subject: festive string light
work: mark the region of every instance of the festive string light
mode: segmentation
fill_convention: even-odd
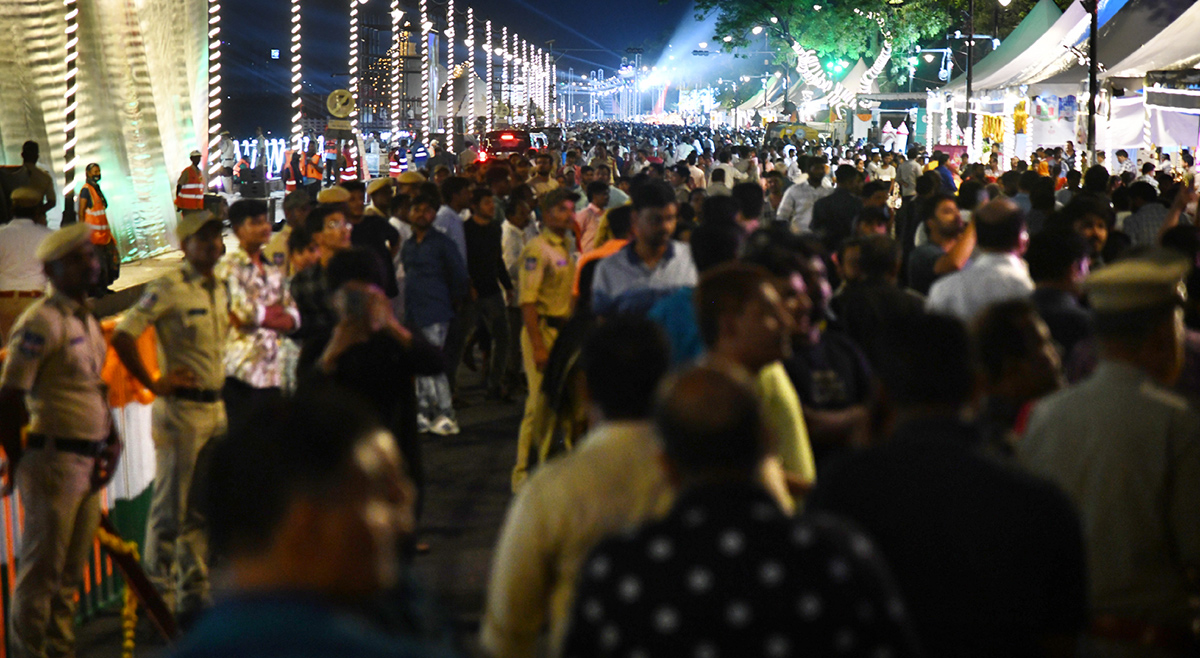
[[[427,141],[432,130],[431,120],[430,95],[431,84],[430,75],[430,37],[429,33],[432,27],[428,19],[428,11],[427,0],[420,0],[419,9],[421,24],[421,72],[422,80],[421,84],[422,96],[421,102],[422,114],[421,124],[423,134],[421,139]]]
[[[473,7],[468,7],[467,18],[467,34],[463,44],[468,48],[468,91],[470,102],[470,108],[467,131],[474,132],[474,122],[478,114],[476,104],[475,45],[475,31]]]
[[[349,66],[349,87],[353,100],[353,106],[351,110],[350,119],[352,129],[356,130],[358,126],[359,76],[359,0],[350,0],[350,43]]]
[[[502,26],[501,52],[497,54],[501,57],[501,85],[500,89],[501,97],[500,102],[507,105],[509,110],[508,119],[508,123],[512,124],[512,99],[510,69],[510,61],[509,38],[507,26]]]
[[[390,82],[391,94],[389,112],[391,133],[394,137],[400,130],[401,96],[400,73],[404,58],[402,34],[402,24],[403,12],[400,8],[400,0],[391,0],[390,8],[393,49],[394,54],[391,61]]]
[[[484,50],[486,54],[486,84],[485,97],[487,117],[486,125],[489,132],[494,130],[494,74],[493,51],[493,41],[492,24],[491,20],[487,20],[485,24],[485,45]]]
[[[76,0],[64,0],[66,15],[66,72],[64,81],[66,86],[64,116],[64,184],[63,188],[65,196],[74,192],[74,178],[77,161],[75,150],[77,143],[76,130],[77,126],[78,60],[78,19],[79,11]],[[78,218],[79,222],[84,218]]]
[[[208,171],[211,177],[219,173],[221,162],[219,150],[221,127],[221,74],[220,5],[219,0],[209,0],[208,5],[208,48],[209,52],[208,85],[208,152],[209,156]]]
[[[301,0],[291,0],[291,43],[290,47],[292,108],[291,127],[291,137],[293,148],[299,151],[302,147],[303,127],[302,123],[303,113],[302,86],[301,33]]]
[[[446,114],[446,126],[445,130],[448,135],[449,145],[453,146],[455,130],[454,78],[455,54],[454,0],[447,0],[447,26],[445,32],[447,51],[447,91]]]

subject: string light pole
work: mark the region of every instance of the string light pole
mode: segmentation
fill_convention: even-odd
[[[428,136],[432,131],[430,119],[430,91],[431,87],[430,74],[430,54],[429,50],[430,38],[429,34],[433,24],[429,22],[428,13],[428,0],[420,0],[419,4],[421,40],[421,84],[422,96],[421,103],[422,117],[421,121],[422,131],[422,140],[428,140]]]
[[[220,0],[208,0],[208,47],[209,53],[208,88],[208,170],[210,177],[218,174],[221,169],[221,160],[219,150],[221,127],[221,77]]]
[[[401,99],[400,72],[404,61],[402,34],[402,20],[404,12],[400,8],[400,0],[391,0],[390,10],[391,18],[391,26],[393,46],[395,54],[392,60],[390,83],[391,93],[389,114],[391,119],[390,124],[393,140],[400,129]]]
[[[447,0],[447,25],[445,32],[447,51],[447,81],[446,124],[447,142],[446,146],[452,153],[455,149],[455,137],[456,133],[455,118],[456,114],[455,107],[454,80],[455,58],[455,36],[454,13],[455,5],[454,0]]]
[[[74,178],[77,165],[77,157],[75,151],[77,143],[76,130],[77,126],[78,62],[78,19],[79,11],[76,0],[63,0],[66,11],[66,68],[65,81],[66,87],[64,115],[64,184],[63,188],[64,196],[70,199],[74,192]],[[67,204],[70,213],[75,204]],[[76,220],[81,222],[83,217]]]
[[[501,59],[501,71],[500,102],[506,104],[508,108],[508,123],[511,124],[512,110],[512,104],[510,78],[510,67],[509,62],[511,58],[509,47],[509,38],[507,25],[502,27],[501,52],[497,53]]]
[[[349,88],[354,102],[350,117],[351,126],[352,130],[357,130],[358,126],[359,80],[359,38],[360,34],[359,17],[359,0],[350,0],[350,43],[349,66]]]
[[[492,20],[487,20],[485,24],[485,44],[484,51],[486,55],[486,84],[485,97],[487,117],[487,132],[494,130],[495,121],[494,110],[494,80],[493,41]]]
[[[475,28],[473,7],[468,7],[467,16],[467,33],[464,43],[468,50],[467,62],[468,88],[470,103],[470,111],[466,131],[474,132],[474,123],[478,115],[476,103],[475,44]]]
[[[302,150],[303,127],[302,123],[303,111],[302,86],[301,31],[301,0],[291,0],[291,34],[290,51],[291,73],[292,114],[291,121],[291,140],[296,151]]]

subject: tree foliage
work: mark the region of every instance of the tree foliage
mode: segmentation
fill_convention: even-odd
[[[815,51],[819,57],[836,57],[854,61],[861,57],[870,64],[879,52],[885,30],[891,36],[894,53],[911,53],[917,45],[945,44],[946,36],[956,30],[966,31],[968,0],[696,0],[696,18],[702,21],[714,15],[717,19],[714,40],[728,50],[746,47],[761,36],[752,34],[755,26],[763,28],[780,63],[786,63],[793,43]],[[1035,4],[1038,0],[1015,0],[1009,7],[1001,9],[996,0],[976,0],[975,33],[999,32],[999,36],[1006,35]],[[1061,8],[1071,0],[1055,0]]]

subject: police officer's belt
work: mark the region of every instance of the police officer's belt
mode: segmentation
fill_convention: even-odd
[[[553,316],[541,315],[540,318],[550,327],[561,331],[567,325],[569,318],[564,316]]]
[[[26,449],[44,449],[51,445],[57,451],[71,453],[93,458],[98,455],[106,445],[104,441],[51,437],[41,434],[29,434],[27,438]]]
[[[219,390],[209,390],[190,388],[177,388],[172,392],[171,397],[195,402],[210,403],[219,402],[222,398],[222,392]]]

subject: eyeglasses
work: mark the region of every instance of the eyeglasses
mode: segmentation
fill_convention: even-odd
[[[347,228],[347,222],[343,221],[330,221],[326,222],[325,226],[326,230],[332,229],[337,230],[341,230]]]

